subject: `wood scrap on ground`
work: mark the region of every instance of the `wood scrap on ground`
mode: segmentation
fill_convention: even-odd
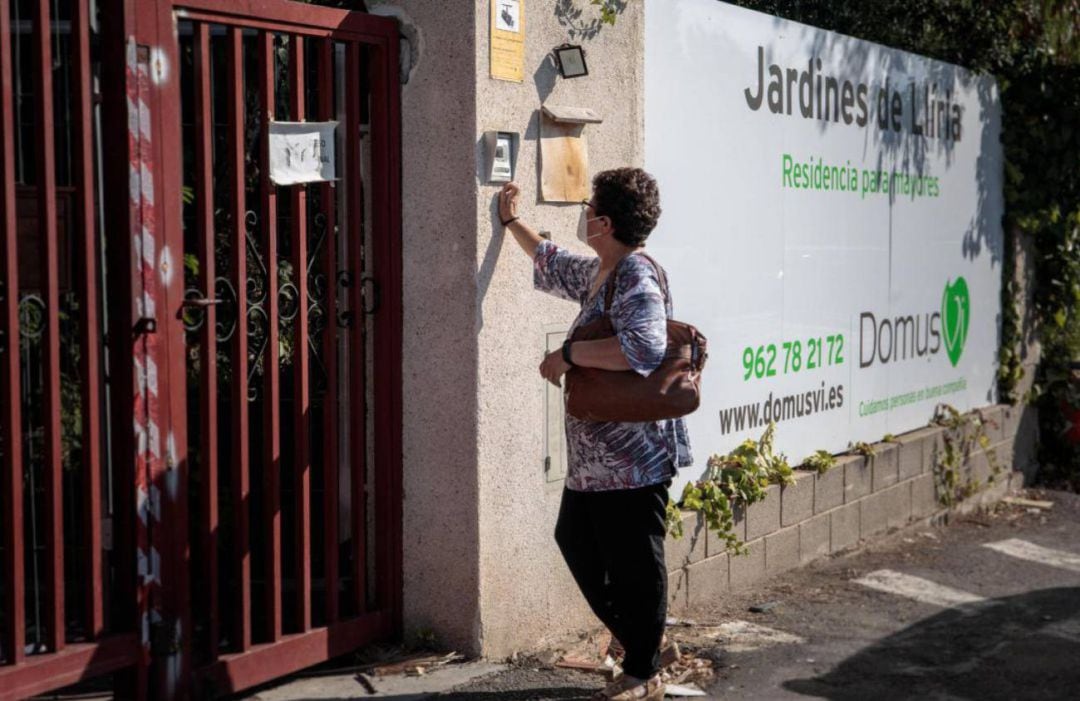
[[[601,661],[597,661],[574,657],[563,657],[554,665],[559,668],[572,669],[593,673],[604,673],[608,670]]]
[[[564,654],[554,665],[557,667],[599,674],[611,678],[613,668],[607,654],[611,639],[609,634],[590,635]],[[678,660],[661,671],[661,677],[665,684],[692,690],[694,686],[705,688],[714,677],[713,664],[711,660],[699,657],[693,652],[685,651]],[[696,622],[687,622],[687,628],[697,626]],[[671,695],[692,695],[680,693]]]
[[[692,652],[684,652],[678,661],[661,670],[661,677],[666,685],[687,685],[691,684],[704,688],[713,680],[715,674],[711,660],[698,657]]]
[[[1030,499],[1022,497],[1005,496],[1002,500],[1002,502],[1018,506],[1035,508],[1043,510],[1049,510],[1054,506],[1054,502]]]
[[[443,666],[452,662],[463,660],[464,656],[455,652],[445,654],[422,654],[412,655],[405,658],[386,663],[375,665],[369,670],[370,674],[380,677],[402,674],[417,676],[422,675],[433,669]]]
[[[610,676],[611,666],[604,663],[612,637],[610,633],[604,631],[599,633],[588,635],[570,649],[565,652],[555,664],[556,667],[571,669]]]

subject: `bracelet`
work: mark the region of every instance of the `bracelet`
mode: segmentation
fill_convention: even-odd
[[[566,364],[572,367],[576,367],[575,363],[571,360],[570,353],[570,348],[572,344],[572,340],[566,339],[562,346],[562,358]]]
[[[513,217],[505,221],[501,221],[502,226],[506,227],[507,226],[512,223],[518,220],[519,219],[518,215]]]

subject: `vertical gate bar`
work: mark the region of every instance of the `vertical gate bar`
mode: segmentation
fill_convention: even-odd
[[[400,159],[399,79],[397,70],[398,38],[396,33],[390,33],[386,42],[375,51],[375,59],[371,71],[372,170],[374,174],[372,198],[373,254],[382,283],[393,293],[387,296],[387,305],[376,318],[375,366],[378,370],[380,379],[375,388],[375,435],[386,438],[377,445],[375,492],[377,541],[376,568],[378,585],[377,598],[380,609],[391,611],[394,629],[400,629],[402,588],[401,584],[402,558],[400,530],[401,518],[401,308]]]
[[[349,309],[351,322],[349,326],[350,371],[349,416],[353,572],[353,595],[357,614],[366,609],[366,478],[367,451],[366,430],[366,346],[363,300],[363,196],[361,176],[360,107],[361,66],[360,43],[350,40],[346,45],[346,109],[345,130],[346,170],[345,176],[347,217],[348,266],[352,280],[349,290]]]
[[[199,588],[206,615],[208,653],[210,661],[217,660],[219,637],[218,612],[218,555],[217,551],[218,511],[218,417],[216,305],[212,303],[203,308],[203,326],[200,333],[201,368],[199,408],[200,420],[200,498],[203,516],[199,531],[205,567],[205,579]],[[196,125],[195,164],[197,256],[199,261],[201,294],[208,301],[216,298],[216,273],[213,183],[213,125],[209,26],[201,22],[195,25],[194,62],[195,86],[193,104]]]
[[[320,188],[320,201],[325,219],[325,268],[327,281],[325,305],[327,321],[324,328],[322,343],[327,384],[327,389],[323,400],[325,437],[323,455],[323,509],[326,598],[326,619],[329,624],[338,621],[338,471],[339,467],[338,436],[337,328],[338,324],[337,305],[337,281],[336,190],[332,183],[321,183]],[[320,120],[329,121],[335,119],[334,82],[334,41],[326,38],[319,45],[318,64],[318,107]]]
[[[261,123],[260,172],[262,199],[261,211],[264,264],[266,273],[264,307],[267,325],[265,354],[263,358],[263,420],[265,529],[268,536],[268,570],[266,574],[266,612],[270,618],[270,641],[277,641],[282,634],[281,561],[280,454],[280,398],[279,341],[277,223],[277,199],[276,186],[270,178],[269,127],[274,118],[275,92],[275,58],[272,32],[259,33],[259,86]]]
[[[109,436],[113,455],[114,535],[110,558],[112,566],[109,625],[111,630],[142,633],[139,599],[143,588],[139,582],[137,548],[141,546],[145,527],[138,511],[137,490],[137,448],[135,422],[133,361],[135,349],[132,334],[134,323],[134,227],[138,222],[132,183],[139,149],[130,125],[138,123],[134,41],[130,40],[134,22],[133,0],[97,0],[103,14],[112,20],[101,24],[102,126],[102,161],[106,230],[113,232],[106,250],[107,285],[109,301],[108,328],[109,397],[112,426],[120,427]],[[145,698],[149,658],[141,644],[134,666],[116,674],[117,698]]]
[[[386,125],[384,151],[387,200],[384,204],[385,225],[387,233],[385,250],[387,285],[392,292],[384,319],[382,350],[386,370],[391,377],[382,389],[387,394],[389,407],[383,422],[389,433],[388,460],[384,491],[386,509],[384,543],[387,550],[389,589],[383,596],[389,602],[393,631],[401,631],[403,623],[403,454],[403,371],[402,364],[403,342],[403,288],[401,130],[401,84],[397,58],[400,54],[400,34],[392,30],[387,36],[387,48],[382,56],[383,94],[386,111]]]
[[[231,339],[232,369],[230,406],[231,432],[230,476],[234,522],[233,559],[236,565],[236,578],[239,589],[232,622],[232,638],[238,651],[247,651],[251,644],[251,582],[249,516],[250,506],[249,461],[248,353],[247,334],[247,296],[245,170],[245,122],[242,30],[236,26],[229,30],[228,56],[230,91],[228,97],[228,131],[229,157],[231,164],[231,196],[233,231],[231,266],[236,298],[235,325]]]
[[[102,153],[110,155],[102,159],[105,206],[106,230],[115,232],[106,248],[107,285],[109,301],[108,332],[109,393],[111,420],[117,428],[110,437],[113,456],[114,535],[111,555],[112,573],[110,593],[110,630],[141,633],[137,550],[144,527],[137,511],[136,486],[136,431],[131,428],[135,423],[132,331],[135,321],[133,299],[133,226],[137,221],[132,188],[133,164],[139,153],[130,126],[137,112],[134,66],[134,47],[129,38],[133,23],[132,0],[99,0],[103,15],[113,19],[101,25],[102,120]],[[141,645],[137,659],[132,667],[116,675],[119,698],[144,698],[148,659]]]
[[[160,494],[160,515],[154,518],[153,540],[157,541],[162,563],[155,612],[161,616],[161,631],[168,635],[168,644],[156,643],[152,695],[162,701],[188,698],[191,663],[191,609],[189,505],[189,477],[186,392],[187,372],[183,325],[181,315],[185,284],[182,261],[185,240],[181,194],[183,187],[180,70],[165,70],[165,66],[181,66],[175,16],[170,3],[155,3],[154,18],[150,68],[153,101],[152,118],[155,195],[148,208],[153,217],[159,246],[153,273],[159,305],[169,312],[162,314],[158,332],[148,338],[159,373],[158,406],[161,450],[154,463],[153,482]]]
[[[0,566],[0,574],[6,582],[2,605],[6,624],[0,632],[0,641],[7,653],[8,663],[18,664],[23,660],[25,642],[23,521],[21,420],[17,260],[17,223],[15,197],[13,98],[10,11],[8,0],[0,0],[0,169],[3,185],[0,202],[0,305],[0,438],[3,442],[3,460],[0,465],[3,481],[3,512],[0,516],[0,532],[3,538],[4,558]]]
[[[160,583],[160,550],[154,550],[153,524],[160,502],[152,481],[155,459],[160,455],[158,403],[147,366],[155,360],[157,308],[156,284],[153,272],[157,243],[153,204],[155,171],[151,146],[153,129],[150,117],[152,107],[156,107],[150,89],[151,58],[148,46],[130,41],[128,56],[127,92],[131,190],[129,197],[130,216],[131,259],[126,263],[132,274],[132,285],[127,291],[132,303],[134,323],[121,338],[130,339],[131,357],[132,394],[130,400],[135,440],[133,455],[133,480],[138,516],[135,526],[135,544],[138,573],[135,596],[131,601],[139,619],[141,660],[148,674],[152,665],[151,626],[156,588]]]
[[[101,370],[99,344],[98,285],[97,266],[98,256],[96,227],[91,74],[89,0],[76,0],[72,19],[74,40],[73,52],[77,69],[76,94],[73,99],[75,132],[74,137],[75,182],[78,195],[77,207],[80,239],[82,316],[80,327],[82,392],[83,467],[85,482],[83,486],[84,524],[87,551],[86,624],[90,638],[101,636],[104,626],[102,534],[100,380]]]
[[[52,51],[50,13],[50,2],[38,2],[34,25],[34,40],[36,45],[35,80],[36,92],[35,97],[37,133],[37,191],[39,240],[43,242],[42,275],[44,282],[45,328],[42,344],[46,358],[44,365],[44,489],[46,496],[45,520],[47,608],[46,612],[47,638],[50,651],[58,652],[64,648],[64,576],[62,476],[59,335],[58,240],[56,214],[55,152],[53,110]]]
[[[294,365],[294,411],[296,531],[297,604],[300,631],[311,629],[311,572],[309,406],[309,357],[308,340],[309,326],[307,276],[308,251],[307,238],[307,191],[305,185],[293,185],[292,190],[292,248],[298,308],[295,320]],[[290,43],[291,120],[299,122],[305,120],[305,41],[300,35],[292,35]]]

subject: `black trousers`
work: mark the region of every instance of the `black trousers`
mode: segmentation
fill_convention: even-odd
[[[659,647],[665,627],[667,603],[667,579],[664,552],[666,504],[669,482],[637,489],[596,492],[581,492],[564,489],[555,533],[555,537],[567,564],[579,587],[593,611],[625,648],[624,673],[646,680],[658,671]]]

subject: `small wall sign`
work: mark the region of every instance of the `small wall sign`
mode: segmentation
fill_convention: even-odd
[[[520,83],[524,81],[525,47],[525,23],[524,0],[490,0],[491,15],[490,22],[490,74],[492,78]]]
[[[324,122],[270,122],[269,143],[270,179],[277,185],[288,185],[336,180],[335,157],[335,137],[336,121]]]

